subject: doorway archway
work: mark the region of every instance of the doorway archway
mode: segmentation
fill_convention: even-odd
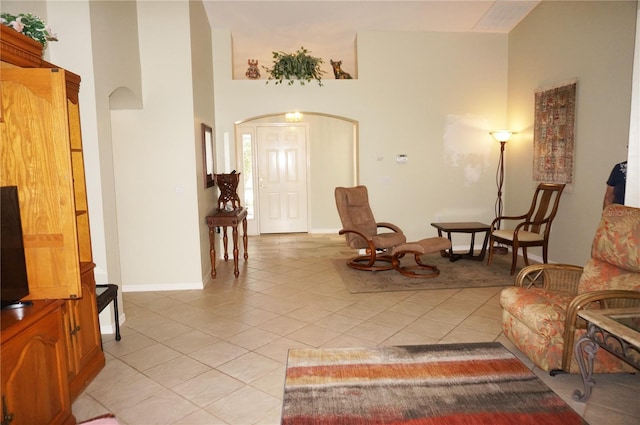
[[[306,193],[307,233],[333,233],[338,231],[341,227],[332,192],[336,186],[350,186],[358,183],[358,122],[349,118],[315,112],[301,112],[302,118],[295,122],[287,122],[284,112],[249,118],[235,123],[235,155],[238,159],[237,170],[244,174],[238,192],[249,210],[248,225],[248,234],[253,235],[261,234],[260,221],[261,207],[258,194],[260,173],[257,146],[259,128],[274,127],[284,128],[296,126],[304,128],[306,139]]]

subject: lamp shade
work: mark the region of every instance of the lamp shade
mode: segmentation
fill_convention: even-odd
[[[495,130],[490,132],[490,133],[494,138],[496,141],[501,142],[507,142],[514,133],[508,130]]]

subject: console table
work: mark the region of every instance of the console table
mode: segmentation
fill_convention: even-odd
[[[595,381],[593,377],[593,363],[596,352],[601,347],[636,368],[640,370],[640,307],[635,308],[592,310],[580,310],[577,315],[588,322],[587,333],[574,344],[574,355],[579,366],[585,390],[583,394],[577,389],[572,396],[574,400],[585,402],[589,399]],[[583,352],[586,353],[586,360]]]
[[[248,252],[247,219],[247,208],[239,207],[229,211],[220,208],[206,218],[209,229],[210,253],[210,258],[212,270],[211,273],[212,278],[215,278],[217,274],[216,269],[215,232],[215,227],[221,227],[223,235],[224,261],[228,261],[227,243],[228,245],[227,227],[232,226],[233,253],[234,267],[234,274],[237,278],[239,275],[238,258],[239,254],[238,243],[238,225],[242,222],[243,236],[244,261],[248,260]]]
[[[438,235],[442,238],[442,232],[447,232],[447,237],[451,242],[451,233],[471,233],[470,251],[466,253],[454,253],[452,246],[447,253],[447,251],[441,251],[441,256],[449,258],[451,262],[453,262],[463,258],[479,261],[483,260],[485,255],[489,236],[490,226],[486,224],[478,222],[448,222],[444,223],[432,223],[430,224],[438,230]],[[486,232],[481,250],[478,255],[474,255],[475,234],[481,232]]]

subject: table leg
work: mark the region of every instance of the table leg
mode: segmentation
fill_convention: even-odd
[[[448,257],[448,254],[446,250],[441,250],[440,253],[442,255],[440,256],[445,258]],[[437,229],[439,238],[440,237],[442,237],[442,233],[441,229]]]
[[[212,278],[216,278],[216,263],[215,240],[215,227],[213,226],[209,226],[210,253],[210,259],[212,270],[211,269],[211,274]]]
[[[589,338],[587,334],[577,341],[574,346],[574,356],[579,366],[585,390],[583,394],[580,390],[575,390],[573,394],[573,399],[582,402],[586,402],[590,397],[595,381],[593,377],[593,364],[595,355],[599,348],[599,346]],[[587,359],[584,358],[582,351],[587,354]]]
[[[451,245],[451,249],[450,247],[447,253],[447,250],[442,250],[440,251],[441,255],[441,257],[447,258],[448,257],[451,263],[452,262],[456,261],[462,257],[453,253],[453,245]],[[448,240],[452,243],[451,232],[447,232],[447,236]],[[442,238],[442,230],[438,228],[438,236]]]
[[[246,218],[242,220],[243,232],[243,244],[244,260],[246,261],[248,258],[248,243],[247,226],[247,222]]]
[[[485,236],[482,248],[480,253],[478,256],[478,260],[482,261],[483,260],[485,256],[486,250],[488,243],[489,235],[490,231],[488,230],[485,231]]]
[[[471,232],[471,238],[470,245],[470,249],[468,254],[469,258],[474,258],[473,254],[474,254],[475,237],[476,233],[477,232]]]
[[[482,248],[480,252],[477,256],[474,253],[475,238],[477,231],[473,231],[469,233],[471,233],[471,237],[470,250],[468,254],[463,255],[463,257],[469,259],[477,261],[482,261],[485,255],[488,238],[488,232],[485,232],[485,237],[483,243]]]
[[[228,253],[227,249],[228,243],[227,230],[227,226],[222,226],[223,232],[223,238],[224,256],[224,260],[225,262],[228,261]]]
[[[117,293],[116,291],[116,295],[113,301],[114,308],[114,312],[115,330],[115,340],[120,342],[121,338],[119,322],[119,317],[118,306]]]
[[[234,270],[234,274],[237,278],[239,275],[239,269],[238,265],[239,259],[238,260],[239,255],[238,242],[238,232],[237,225],[233,225],[232,228],[233,251]]]

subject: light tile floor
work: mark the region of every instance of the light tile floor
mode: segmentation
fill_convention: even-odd
[[[122,327],[122,341],[115,341],[112,335],[103,335],[106,366],[73,405],[74,414],[79,422],[111,411],[123,425],[181,424],[187,425],[212,424],[279,424],[287,350],[292,347],[347,347],[489,341],[500,341],[526,363],[557,393],[592,425],[640,424],[640,374],[598,375],[592,397],[586,405],[570,399],[574,390],[582,386],[578,375],[560,375],[553,378],[536,368],[501,335],[499,288],[459,289],[363,294],[351,294],[345,289],[330,260],[351,255],[342,237],[331,235],[272,235],[249,238],[249,262],[241,263],[240,278],[234,278],[232,261],[218,263],[218,277],[208,283],[204,290],[133,293],[124,293],[125,323]]]

